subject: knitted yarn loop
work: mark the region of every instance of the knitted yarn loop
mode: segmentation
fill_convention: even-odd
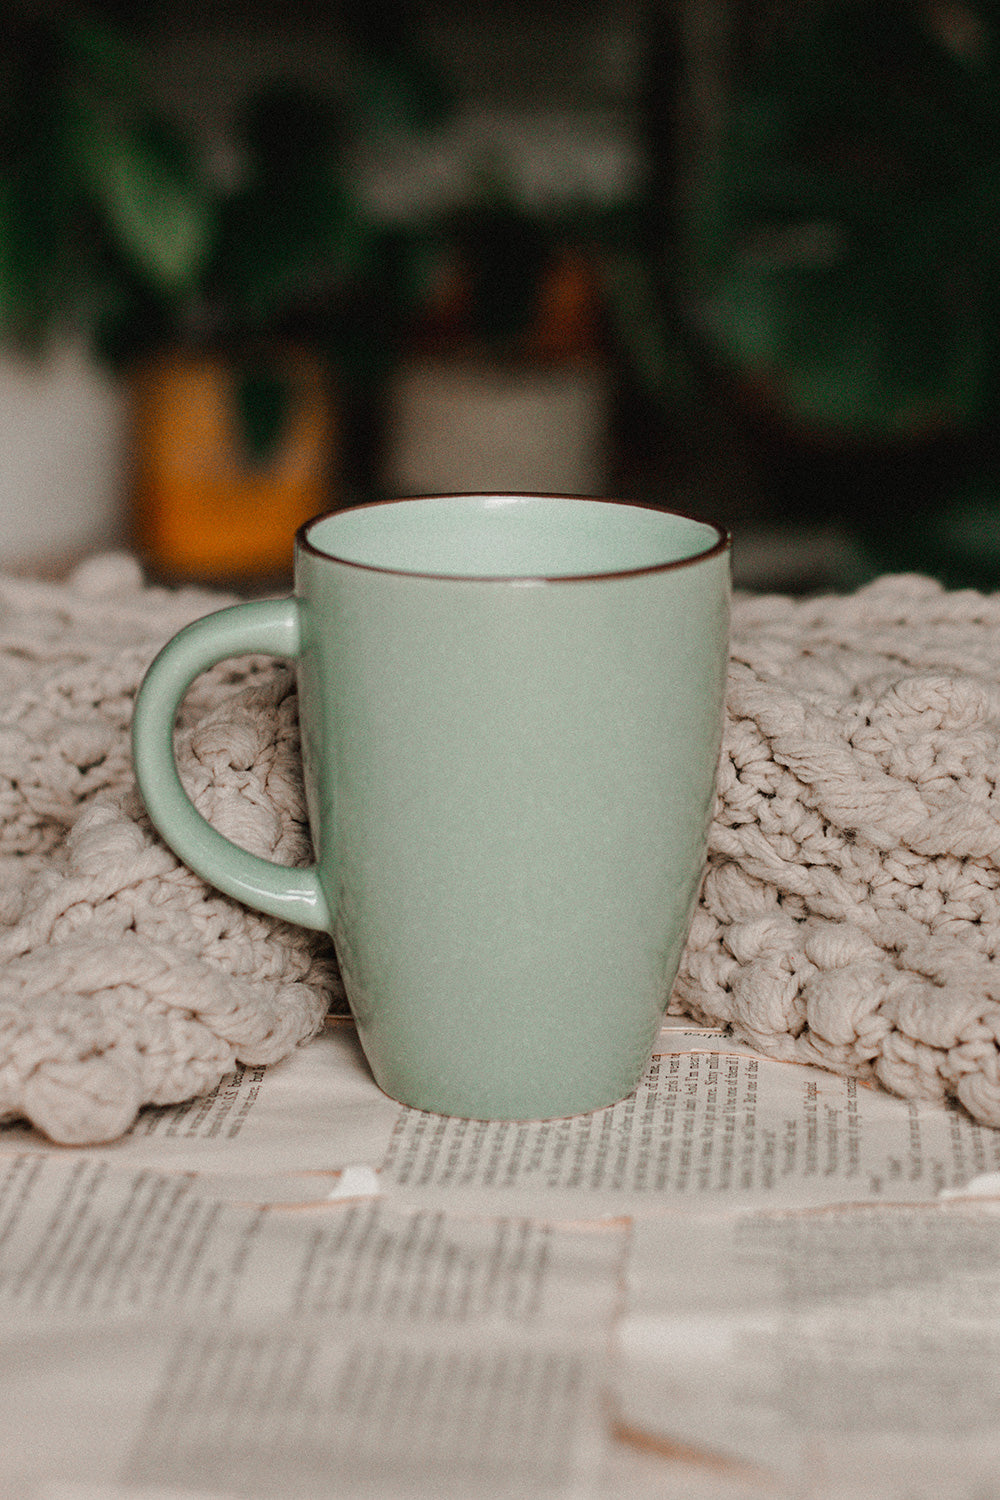
[[[706,879],[670,1011],[730,1026],[735,1034],[771,1057],[810,1063],[877,1082],[903,1097],[957,1100],[982,1123],[1000,1125],[1000,739],[1000,597],[945,591],[927,579],[891,575],[849,596],[800,601],[771,597],[739,600],[735,606],[726,732]]]
[[[869,1079],[904,1097],[958,1101],[980,1122],[1000,1126],[1000,597],[946,592],[924,578],[886,577],[850,596],[803,601],[774,597],[736,599],[727,718],[705,884],[669,1010],[724,1025],[765,1054]],[[339,975],[327,940],[249,910],[213,890],[179,863],[150,827],[135,788],[127,740],[134,694],[155,651],[186,622],[232,601],[206,591],[149,589],[131,558],[96,558],[61,586],[0,579],[0,1120],[28,1120],[57,1142],[90,1144],[123,1134],[143,1106],[179,1102],[210,1090],[237,1063],[274,1063],[316,1033],[330,1004],[344,1007]],[[177,738],[181,775],[198,808],[224,833],[253,852],[290,865],[311,857],[299,766],[296,700],[291,674],[269,658],[220,665],[195,683],[182,711]]]
[[[128,750],[133,695],[155,651],[186,622],[232,601],[194,589],[177,593],[147,588],[131,559],[111,556],[87,564],[63,587],[0,579],[0,889],[0,1119],[27,1119],[54,1140],[72,1145],[110,1140],[128,1130],[141,1106],[177,1103],[212,1089],[236,1064],[274,1063],[316,1033],[331,1002],[343,998],[332,953],[316,936],[248,910],[215,891],[182,866],[150,827],[135,787]],[[182,712],[178,738],[178,767],[195,804],[221,831],[254,852],[290,865],[311,858],[300,774],[295,688],[288,669],[266,658],[222,665],[196,682]]]

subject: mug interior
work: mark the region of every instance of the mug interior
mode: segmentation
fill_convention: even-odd
[[[315,553],[362,567],[412,574],[472,578],[528,578],[545,579],[595,577],[673,567],[693,562],[728,545],[726,534],[715,525],[651,507],[573,496],[485,493],[419,497],[358,506],[319,517],[301,529],[300,544]]]

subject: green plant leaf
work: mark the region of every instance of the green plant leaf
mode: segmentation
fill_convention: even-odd
[[[693,270],[689,286],[696,324],[720,353],[794,419],[878,437],[977,422],[985,415],[987,377],[998,338],[996,285],[1000,276],[1000,125],[997,69],[964,60],[927,27],[924,7],[902,0],[875,7],[856,0],[837,0],[818,6],[804,26],[794,28],[734,102],[727,139],[690,218]]]
[[[82,175],[105,222],[125,252],[159,289],[177,294],[192,285],[204,261],[210,241],[212,218],[208,197],[173,133],[152,120],[128,121],[106,103],[80,91],[67,101],[67,134]]]

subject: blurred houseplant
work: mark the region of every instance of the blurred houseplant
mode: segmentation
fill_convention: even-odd
[[[308,516],[338,500],[345,478],[344,431],[355,425],[391,364],[408,304],[417,283],[417,253],[408,236],[376,220],[352,185],[351,152],[358,138],[433,127],[447,110],[447,99],[398,10],[386,9],[376,23],[355,17],[348,85],[340,92],[277,81],[260,88],[239,110],[232,142],[239,166],[235,185],[214,191],[210,239],[195,282],[184,297],[164,297],[144,283],[105,325],[105,344],[112,356],[136,367],[137,454],[136,503],[139,537],[154,565],[171,574],[257,578],[287,567],[295,528]],[[351,472],[348,485],[368,477]]]
[[[115,384],[101,377],[87,356],[95,329],[128,285],[165,300],[183,295],[192,284],[208,250],[210,207],[194,161],[168,123],[151,108],[125,50],[110,29],[62,10],[53,19],[7,11],[0,49],[0,405],[6,430],[0,469],[0,540],[4,563],[45,559],[104,538],[114,525],[119,475],[121,404]]]
[[[182,297],[164,297],[147,284],[137,288],[102,326],[104,349],[133,370],[135,397],[135,516],[138,542],[155,567],[171,575],[224,577],[261,576],[287,567],[295,527],[331,502],[338,463],[334,379],[338,313],[353,278],[367,265],[374,233],[342,177],[339,107],[331,99],[296,86],[270,85],[246,104],[234,141],[242,157],[238,186],[213,194],[211,236],[195,282]]]
[[[383,375],[411,288],[411,248],[406,237],[375,222],[352,186],[348,162],[356,136],[430,127],[448,105],[398,6],[380,10],[379,19],[350,18],[344,40],[346,81],[338,90],[269,81],[239,107],[231,143],[236,169],[231,179],[211,170],[203,144],[186,141],[175,122],[149,101],[147,59],[111,27],[72,12],[21,20],[4,37],[0,130],[0,330],[9,344],[40,351],[66,327],[134,392],[132,504],[135,537],[154,569],[176,577],[252,579],[286,567],[296,524],[335,498],[338,370],[349,390]]]
[[[1000,587],[1000,473],[996,443],[1000,414],[1000,8],[991,0],[939,5],[932,0],[807,0],[773,21],[767,46],[728,86],[721,139],[682,205],[673,297],[691,345],[734,377],[743,411],[770,453],[769,481],[781,511],[846,520],[866,542],[873,568],[921,568],[952,582]]]

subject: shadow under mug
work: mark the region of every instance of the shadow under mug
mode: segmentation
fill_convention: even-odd
[[[194,622],[168,643],[149,670],[135,704],[134,767],[151,819],[178,857],[218,889],[259,910],[332,935],[362,1046],[380,1088],[405,1105],[479,1119],[552,1118],[617,1103],[635,1088],[648,1060],[677,971],[701,880],[720,744],[728,649],[729,539],[719,527],[655,508],[592,498],[524,493],[416,497],[348,508],[309,521],[296,536],[294,596],[237,605]],[[173,728],[180,702],[194,677],[221,659],[249,653],[273,654],[296,662],[304,776],[315,864],[288,870],[237,848],[203,820],[182,789],[173,756]]]

